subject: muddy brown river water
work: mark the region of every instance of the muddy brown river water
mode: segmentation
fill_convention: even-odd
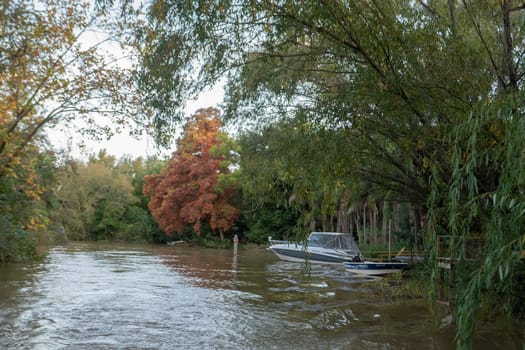
[[[233,257],[232,251],[179,246],[162,246],[115,244],[69,243],[67,245],[50,248],[44,260],[38,263],[0,265],[0,349],[270,349],[454,349],[454,329],[435,320],[424,300],[387,300],[372,289],[367,281],[350,275],[341,267],[312,265],[309,273],[305,274],[303,264],[282,262],[264,249],[240,250],[239,256]],[[475,349],[523,349],[523,339],[518,333],[504,325],[486,324],[476,333]]]

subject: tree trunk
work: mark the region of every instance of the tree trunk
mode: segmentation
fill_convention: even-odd
[[[448,0],[449,13],[450,17],[451,26],[452,30],[455,30],[456,19],[455,12],[455,7],[454,0]]]
[[[339,211],[338,212],[338,219],[337,232],[342,232],[349,233],[350,231],[350,217],[347,213],[347,209],[344,207],[340,207]]]
[[[378,216],[377,211],[378,213],[377,205],[374,203],[370,211],[370,226],[372,231],[369,233],[371,233],[374,244],[377,244],[378,237],[378,233],[377,216]]]
[[[367,226],[366,217],[366,203],[363,207],[363,227],[362,231],[363,239],[364,244],[367,244],[367,234],[366,230]]]
[[[316,231],[316,220],[314,219],[313,218],[310,222],[310,227],[309,227],[312,232]]]
[[[511,22],[510,14],[512,10],[512,4],[510,0],[504,0],[501,2],[503,17],[503,34],[502,32],[503,40],[503,52],[502,63],[503,69],[507,76],[508,77],[504,77],[504,81],[508,81],[507,84],[506,89],[514,91],[518,89],[518,76],[513,58],[514,54],[513,48],[514,48],[512,37],[512,33]]]
[[[356,210],[355,215],[356,233],[357,233],[359,245],[363,244],[362,239],[362,232],[360,226],[361,221],[360,218],[360,211],[358,210]]]
[[[382,207],[382,244],[386,244],[384,243],[387,242],[387,223],[388,221],[386,207],[387,206],[385,201],[384,200]]]
[[[414,211],[414,248],[416,251],[421,244],[422,247],[422,242],[420,242],[419,237],[420,239],[421,223],[421,211],[420,207],[416,207]]]

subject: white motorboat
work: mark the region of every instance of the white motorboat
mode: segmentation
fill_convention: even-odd
[[[282,260],[296,262],[303,262],[337,264],[345,262],[357,261],[361,261],[360,251],[351,234],[332,232],[312,232],[305,242],[272,241],[270,236],[268,240],[272,243],[268,249],[270,250]]]

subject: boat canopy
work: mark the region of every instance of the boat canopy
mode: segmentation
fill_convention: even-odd
[[[328,249],[335,249],[353,253],[357,255],[360,251],[351,234],[334,233],[326,232],[312,232],[308,239],[308,247],[318,247]]]

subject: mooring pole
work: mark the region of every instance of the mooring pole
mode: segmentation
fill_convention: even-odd
[[[239,241],[238,236],[239,235],[235,234],[233,239],[234,245],[234,256],[237,256],[238,254],[238,243]]]

